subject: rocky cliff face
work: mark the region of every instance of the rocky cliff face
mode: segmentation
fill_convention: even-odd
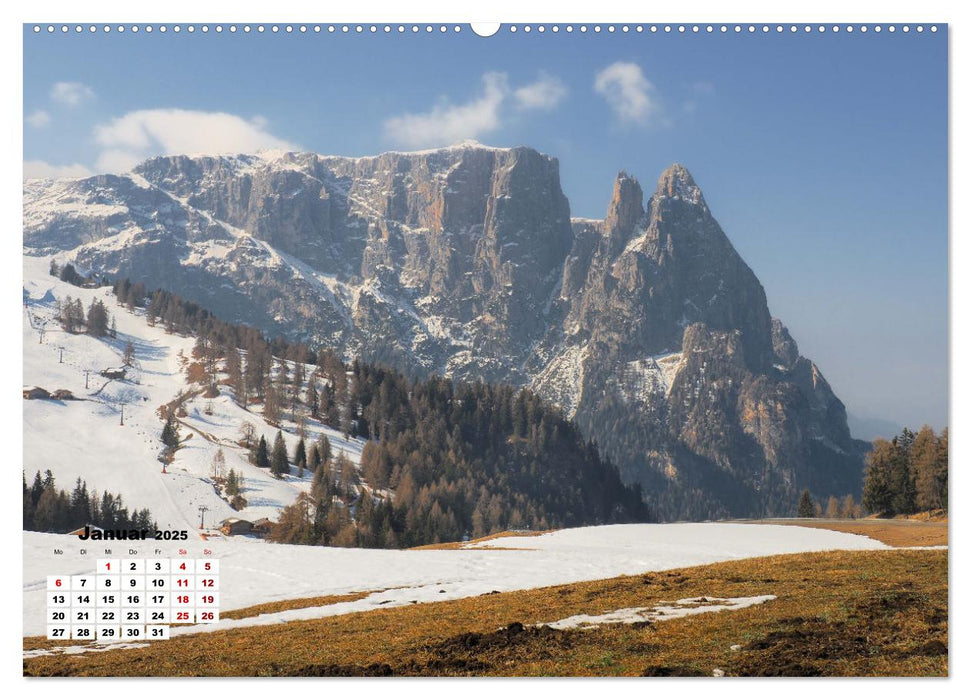
[[[81,267],[132,278],[182,294],[226,317],[425,375],[433,373],[528,386],[561,406],[619,463],[626,478],[643,482],[653,505],[663,517],[702,517],[791,512],[797,491],[807,486],[820,496],[858,492],[862,466],[859,443],[849,437],[844,409],[814,364],[802,357],[783,324],[770,318],[763,289],[715,221],[690,173],[678,164],[665,171],[647,202],[637,180],[621,172],[603,220],[571,220],[555,159],[527,148],[501,149],[465,144],[445,149],[353,159],[294,153],[228,157],[163,157],[146,161],[130,175],[25,183],[25,252],[71,259]]]

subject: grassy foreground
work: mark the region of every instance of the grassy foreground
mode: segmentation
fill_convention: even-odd
[[[929,521],[906,519],[843,519],[801,518],[799,519],[787,519],[752,521],[764,524],[773,524],[825,529],[866,536],[894,547],[921,547],[948,545],[948,523],[946,519]]]
[[[948,674],[948,552],[891,550],[788,555],[753,559],[671,571],[345,615],[340,617],[179,637],[141,648],[75,655],[50,655],[23,660],[24,675],[241,676],[443,675],[671,676],[678,675],[778,676],[936,676]],[[736,597],[770,594],[778,598],[759,606],[668,621],[562,631],[529,625],[557,620],[580,613],[593,614],[691,597]],[[38,648],[41,640],[25,638],[25,648]]]

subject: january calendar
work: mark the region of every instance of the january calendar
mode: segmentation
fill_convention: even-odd
[[[218,583],[218,559],[98,559],[93,572],[70,575],[49,575],[47,581],[47,640],[139,641],[146,639],[169,639],[169,624],[214,623],[219,620]]]
[[[22,373],[22,417],[22,673],[32,692],[50,677],[947,677],[949,667],[949,269],[949,134],[964,122],[949,118],[950,27],[946,17],[818,17],[810,22],[726,21],[726,12],[608,21],[429,21],[331,17],[331,21],[106,21],[79,8],[62,18],[28,17],[8,45],[23,44],[22,176],[21,267]]]

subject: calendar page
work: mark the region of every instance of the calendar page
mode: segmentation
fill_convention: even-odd
[[[132,642],[169,639],[169,624],[215,623],[219,621],[218,558],[189,559],[187,549],[181,549],[177,558],[160,558],[161,550],[154,550],[155,558],[97,559],[93,571],[73,574],[51,575],[47,576],[47,640],[67,641]],[[139,551],[130,548],[126,554],[133,558]],[[102,554],[110,557],[114,550],[108,547]],[[86,554],[84,548],[79,548],[79,556]]]
[[[841,13],[808,22],[724,22],[726,12],[623,21],[482,23],[423,19],[302,21],[112,21],[79,5],[57,19],[41,12],[18,27],[23,48],[22,245],[22,325],[23,545],[22,674],[31,694],[49,677],[693,677],[944,676],[949,675],[948,232],[949,30],[946,13],[915,21]]]

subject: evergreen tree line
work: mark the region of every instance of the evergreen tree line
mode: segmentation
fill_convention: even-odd
[[[918,433],[905,429],[891,440],[878,439],[874,441],[872,451],[868,454],[863,493],[863,507],[872,513],[888,516],[940,509],[948,510],[948,429],[944,428],[938,436],[931,427],[925,425]]]
[[[100,496],[96,491],[89,492],[86,483],[79,477],[70,493],[56,487],[52,471],[46,470],[43,476],[38,471],[29,487],[24,474],[23,479],[23,529],[43,532],[66,533],[90,525],[105,529],[155,529],[155,523],[148,509],[130,511],[124,506],[122,497],[105,491]]]
[[[291,342],[281,337],[269,341],[257,328],[243,324],[225,322],[201,306],[165,290],[148,291],[144,285],[125,278],[115,282],[113,289],[116,298],[130,310],[143,308],[149,325],[161,324],[167,332],[197,336],[197,343],[192,352],[197,362],[195,367],[190,367],[190,378],[207,386],[207,396],[217,396],[219,361],[223,362],[236,401],[244,406],[255,403],[264,403],[264,418],[272,424],[279,422],[285,410],[295,414],[298,404],[306,404],[301,396],[306,384],[303,368],[307,363],[332,368],[343,365],[334,353],[326,350],[316,354],[304,344]],[[333,389],[340,390],[343,382],[338,380]]]
[[[801,518],[853,519],[860,518],[864,514],[861,505],[857,503],[852,494],[848,494],[841,498],[830,496],[824,509],[821,503],[816,503],[812,498],[809,490],[805,488],[800,497],[797,508],[797,516]]]
[[[62,300],[57,300],[56,317],[62,327],[66,332],[74,334],[84,332],[95,337],[103,337],[107,335],[116,336],[114,323],[105,304],[99,299],[93,299],[86,312],[80,299],[73,299],[69,294]]]
[[[574,424],[563,417],[562,413],[529,391],[481,383],[465,384],[438,378],[410,381],[398,372],[356,361],[347,375],[347,405],[339,413],[353,435],[367,439],[361,458],[361,475],[369,488],[359,490],[340,462],[314,471],[314,490],[284,512],[273,536],[281,541],[352,546],[410,546],[475,537],[508,529],[546,529],[576,525],[647,520],[648,515],[639,486],[625,487],[615,466],[602,458],[595,443],[585,442]]]
[[[60,266],[53,260],[51,260],[49,271],[50,275],[58,278],[63,281],[78,287],[85,287],[89,288],[93,287],[104,286],[110,283],[106,275],[99,277],[93,274],[88,276],[81,275],[71,263]]]
[[[265,437],[261,435],[258,440],[254,440],[255,428],[248,423],[243,426],[240,444],[249,449],[249,462],[257,466],[268,469],[277,479],[292,473],[295,469],[298,477],[303,478],[307,472],[314,473],[319,465],[330,460],[331,452],[330,442],[325,435],[321,434],[318,440],[308,450],[305,436],[301,437],[294,452],[292,459],[288,454],[282,431],[277,431],[271,448]]]

